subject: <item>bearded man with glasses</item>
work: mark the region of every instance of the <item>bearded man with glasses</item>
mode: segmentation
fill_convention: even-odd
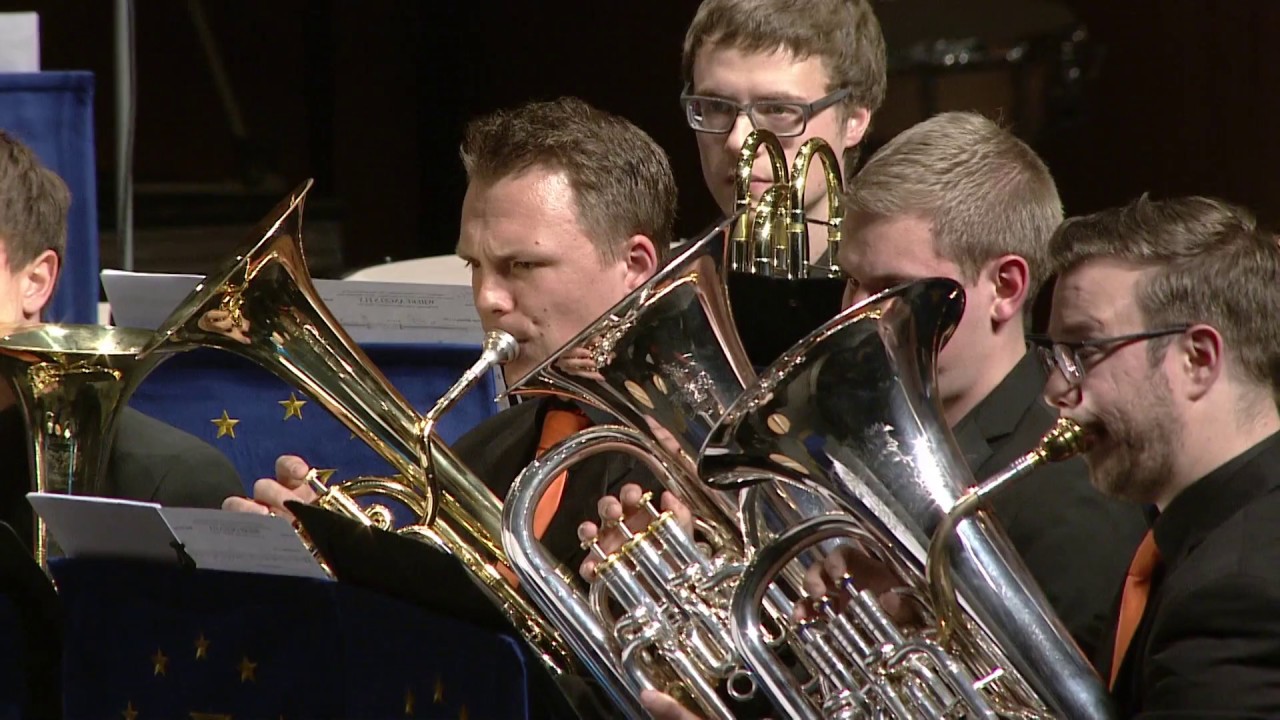
[[[1061,414],[1083,425],[1096,438],[1085,459],[1092,483],[1104,493],[1145,506],[1151,525],[1124,578],[1115,578],[1119,596],[1113,629],[1094,660],[1104,679],[1109,681],[1122,717],[1280,717],[1280,420],[1275,401],[1280,359],[1280,251],[1275,234],[1260,230],[1250,212],[1202,196],[1154,202],[1145,197],[1128,206],[1066,221],[1051,239],[1051,266],[1058,271],[1047,338],[1037,338],[1041,356],[1052,369],[1045,393]]]

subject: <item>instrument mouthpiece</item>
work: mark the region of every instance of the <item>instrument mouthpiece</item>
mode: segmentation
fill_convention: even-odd
[[[493,356],[497,364],[506,364],[516,359],[519,354],[519,344],[512,335],[504,331],[498,330],[492,330],[487,333],[483,345],[484,352]]]

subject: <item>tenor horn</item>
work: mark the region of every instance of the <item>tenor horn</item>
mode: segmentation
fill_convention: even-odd
[[[34,492],[80,495],[106,495],[106,470],[119,416],[135,388],[165,357],[161,352],[142,359],[137,356],[154,338],[152,332],[140,329],[68,324],[40,324],[8,332],[0,338],[0,368],[21,409],[29,435],[29,464]],[[33,556],[46,572],[50,546],[47,528],[39,514],[33,512]]]
[[[835,263],[841,236],[843,180],[834,150],[821,138],[810,138],[802,144],[789,171],[782,146],[776,135],[767,130],[755,129],[744,141],[735,170],[735,211],[739,215],[732,234],[729,269],[733,271],[788,279],[836,277],[841,273]],[[823,224],[828,228],[827,263],[818,268],[811,264],[805,197],[813,158],[820,160],[825,190],[828,218]],[[756,159],[761,150],[766,153],[774,183],[766,189],[753,209],[751,187]]]
[[[420,415],[380,372],[334,318],[317,293],[307,270],[302,245],[302,214],[310,180],[285,198],[254,230],[255,245],[203,279],[163,324],[142,354],[210,347],[240,355],[258,364],[316,400],[395,468],[398,478],[359,478],[330,488],[309,479],[320,495],[320,505],[368,525],[375,525],[429,542],[460,560],[470,576],[507,615],[556,680],[573,670],[573,659],[563,641],[510,578],[507,557],[500,544],[501,503],[432,431],[434,421],[462,391],[455,385],[426,416]],[[416,521],[400,528],[390,527],[390,513],[366,511],[353,499],[371,494],[388,495],[408,505]],[[459,386],[475,381],[494,363],[509,357],[515,346],[499,338],[490,338],[480,362],[463,376]]]
[[[942,417],[935,379],[935,356],[963,312],[963,291],[953,280],[932,279],[900,286],[847,310],[778,359],[735,403],[712,433],[698,462],[702,477],[720,487],[739,487],[777,476],[820,488],[838,501],[846,514],[812,519],[796,525],[755,556],[732,600],[732,635],[774,705],[789,717],[814,718],[839,716],[1110,717],[1111,709],[1105,688],[1055,615],[997,524],[982,511],[948,517],[975,482]],[[919,618],[901,624],[883,612],[876,595],[848,576],[826,597],[816,598],[795,634],[813,681],[804,683],[778,659],[761,629],[774,576],[799,552],[835,538],[848,538],[894,573],[899,583],[894,592]],[[951,595],[929,586],[939,570],[953,586],[960,606],[953,611]],[[945,536],[934,556],[947,567],[930,572],[926,550],[940,530]]]
[[[765,366],[841,310],[844,282],[836,262],[841,239],[843,180],[835,151],[822,138],[810,138],[800,146],[789,169],[779,139],[767,130],[754,130],[743,144],[735,170],[735,209],[739,214],[731,239],[725,282],[736,315],[740,318],[739,334],[754,366]],[[814,221],[807,218],[805,198],[814,160],[819,161],[825,192],[827,242],[825,260],[816,265],[810,255],[809,226]],[[750,186],[758,153],[765,152],[773,181],[754,205]]]

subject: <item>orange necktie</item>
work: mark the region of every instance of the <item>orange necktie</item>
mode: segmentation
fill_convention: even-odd
[[[1142,617],[1148,600],[1153,573],[1160,559],[1158,549],[1155,543],[1152,531],[1148,530],[1136,551],[1127,574],[1121,600],[1119,619],[1117,625],[1113,658],[1111,669],[1110,687],[1114,688],[1119,669]]]
[[[576,432],[585,429],[590,423],[589,419],[578,410],[551,409],[546,413],[535,457],[540,457],[552,446]],[[567,471],[559,474],[552,482],[536,507],[534,519],[534,534],[537,539],[541,539],[555,514],[561,501],[567,476]]]

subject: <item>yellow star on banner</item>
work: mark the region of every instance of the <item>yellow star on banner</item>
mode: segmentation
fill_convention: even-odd
[[[211,422],[218,427],[217,439],[227,435],[234,439],[236,437],[234,427],[241,421],[238,419],[233,419],[229,417],[227,412],[224,408],[221,418],[212,419]]]
[[[136,720],[138,713],[136,709],[132,705],[131,701],[128,703],[126,709],[121,714],[124,720]]]
[[[411,688],[407,688],[406,691],[404,703],[404,715],[409,718],[413,715],[416,698]]]
[[[162,676],[166,674],[168,658],[164,655],[162,651],[158,648],[155,654],[150,657],[154,665],[154,676]]]
[[[210,644],[201,631],[194,644],[196,649],[195,656],[195,660],[207,659],[207,652]]]
[[[252,682],[256,682],[256,678],[255,674],[257,663],[251,661],[245,655],[242,660],[239,666],[240,672],[240,679],[242,683],[247,681]]]
[[[292,417],[296,417],[302,420],[301,409],[308,401],[296,399],[296,394],[291,391],[289,400],[276,401],[285,409],[284,420],[286,421]]]
[[[433,698],[433,702],[436,704],[442,704],[444,697],[444,686],[441,678],[437,675]]]

